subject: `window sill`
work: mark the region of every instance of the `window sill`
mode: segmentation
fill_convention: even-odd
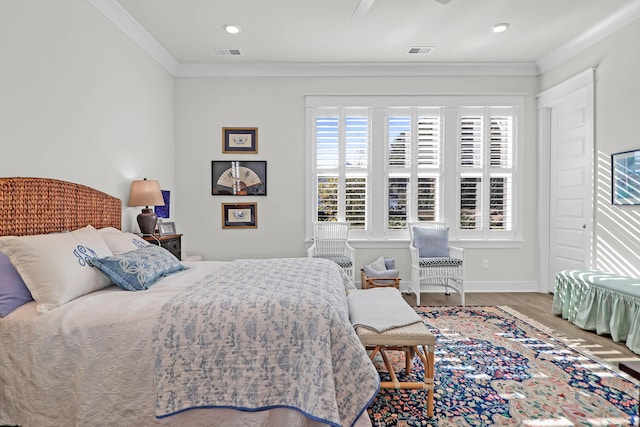
[[[524,240],[450,240],[450,245],[464,248],[475,249],[479,248],[486,249],[505,249],[524,248]],[[370,248],[389,248],[394,249],[409,248],[409,239],[385,240],[366,240],[350,239],[349,244],[356,249],[361,248],[365,249]]]

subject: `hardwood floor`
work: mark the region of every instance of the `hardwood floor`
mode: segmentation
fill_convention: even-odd
[[[561,317],[552,314],[551,310],[553,295],[541,293],[465,293],[466,305],[508,306],[522,314],[529,317],[553,330],[553,336],[566,339],[565,344],[578,347],[583,351],[592,354],[596,357],[607,361],[616,366],[618,362],[626,360],[640,360],[640,356],[629,350],[623,342],[616,343],[608,335],[600,336],[593,332],[584,330],[574,325]],[[459,296],[454,293],[448,296],[443,293],[422,293],[421,298],[421,306],[438,306],[459,305]],[[415,306],[415,296],[411,294],[405,294],[405,299],[410,305]]]

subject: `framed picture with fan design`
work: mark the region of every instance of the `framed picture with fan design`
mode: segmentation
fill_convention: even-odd
[[[267,196],[267,166],[266,161],[212,161],[212,195],[241,196]]]

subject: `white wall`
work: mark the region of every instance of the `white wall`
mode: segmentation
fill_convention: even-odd
[[[537,138],[535,96],[537,92],[537,79],[533,77],[465,77],[339,78],[317,77],[282,78],[179,78],[176,87],[176,216],[178,229],[185,234],[183,244],[187,251],[201,253],[208,259],[227,260],[240,257],[272,257],[305,256],[305,121],[304,96],[308,94],[344,94],[527,93],[523,148],[526,161],[523,170],[525,186],[523,194],[527,195],[524,205],[524,245],[518,249],[468,249],[466,253],[466,278],[471,289],[492,290],[537,289],[536,252],[536,142]],[[211,196],[211,160],[267,160],[268,195],[264,197],[249,197]],[[258,154],[238,155],[222,154],[221,127],[244,126],[258,127]],[[258,205],[258,228],[243,230],[221,229],[221,202],[237,203],[243,201],[255,201]],[[378,248],[358,249],[358,268],[381,255],[395,257],[405,282],[411,277],[408,242],[400,248]],[[490,270],[481,270],[481,259],[489,259]]]
[[[174,189],[174,78],[161,67],[85,0],[25,1],[3,1],[0,5],[0,142],[2,149],[0,156],[0,176],[27,176],[48,177],[71,181],[94,187],[127,201],[131,180],[146,177],[159,180],[163,189]],[[135,219],[140,208],[127,208],[124,215],[124,228],[138,231]]]
[[[305,135],[304,94],[457,93],[526,92],[525,167],[524,243],[522,249],[467,249],[466,279],[472,288],[534,289],[537,280],[536,239],[536,130],[535,95],[589,67],[597,67],[596,102],[596,140],[598,156],[597,233],[597,267],[638,276],[640,212],[636,207],[611,207],[608,156],[614,152],[640,147],[635,130],[638,115],[640,52],[630,41],[640,40],[640,23],[635,23],[537,79],[528,77],[328,78],[229,78],[175,79],[85,0],[25,1],[0,2],[0,59],[2,67],[0,83],[0,176],[42,176],[74,181],[97,188],[127,200],[131,179],[146,177],[160,180],[162,188],[172,190],[172,213],[186,251],[203,253],[208,259],[230,259],[243,257],[304,256]],[[258,202],[258,230],[221,230],[221,203],[239,199],[210,196],[210,161],[234,158],[268,160],[268,196],[243,199]],[[236,156],[221,154],[221,128],[225,126],[257,126],[259,130],[259,154]],[[359,249],[359,266],[382,254],[397,258],[404,280],[408,279],[408,252],[405,248]],[[139,208],[125,209],[124,228],[137,230],[134,218]],[[480,259],[489,259],[490,270],[480,270]]]
[[[640,19],[625,28],[615,33],[593,47],[540,76],[540,87],[542,91],[588,68],[596,68],[595,101],[596,118],[595,129],[596,158],[595,233],[595,268],[640,278],[640,206],[612,206],[611,201],[611,175],[610,154],[640,148],[640,137],[637,130],[640,114],[640,53],[636,43],[640,40]]]

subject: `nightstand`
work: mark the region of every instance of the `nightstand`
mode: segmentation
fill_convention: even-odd
[[[181,238],[182,234],[178,234],[168,235],[161,236],[156,234],[152,236],[142,236],[143,239],[153,244],[158,245],[166,249],[170,252],[180,260],[181,260]]]

